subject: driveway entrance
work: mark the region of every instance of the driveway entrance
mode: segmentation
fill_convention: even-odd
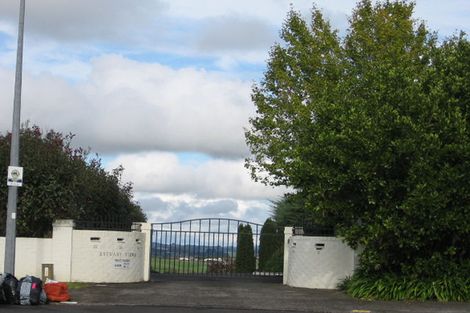
[[[204,218],[173,222],[152,224],[151,271],[161,275],[207,277],[282,277],[282,272],[271,272],[259,270],[259,261],[260,238],[262,225],[246,221],[222,218]],[[240,258],[237,265],[237,251],[240,225],[245,229],[249,225],[252,233],[253,251],[256,265],[253,270],[246,271],[240,264]]]

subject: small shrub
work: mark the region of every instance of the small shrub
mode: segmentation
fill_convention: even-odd
[[[217,274],[225,273],[229,273],[234,272],[235,268],[234,264],[230,263],[215,261],[210,261],[212,262],[208,262],[207,269],[207,273],[219,273]]]

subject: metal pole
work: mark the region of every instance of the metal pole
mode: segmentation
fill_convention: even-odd
[[[10,156],[10,166],[19,166],[19,144],[20,122],[21,100],[22,76],[23,46],[24,23],[25,11],[25,0],[21,0],[20,5],[17,52],[15,83],[14,98],[14,105],[12,127],[11,147]],[[5,254],[4,271],[13,274],[15,273],[16,230],[17,191],[18,186],[9,186],[8,194],[7,215],[6,231]]]

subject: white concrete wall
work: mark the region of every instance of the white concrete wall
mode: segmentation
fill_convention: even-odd
[[[129,232],[73,230],[74,222],[70,220],[60,220],[53,223],[53,238],[17,238],[16,245],[15,270],[14,275],[19,278],[29,274],[42,278],[42,264],[54,264],[54,279],[61,281],[100,282],[133,282],[149,280],[150,242],[151,226],[142,222],[141,231]],[[4,267],[5,238],[0,236],[0,272]]]
[[[357,256],[356,252],[344,243],[340,238],[332,237],[289,236],[286,232],[286,243],[285,250],[287,250],[284,271],[284,283],[290,286],[297,287],[325,289],[335,289],[340,281],[346,277],[352,275],[357,265]]]
[[[48,264],[52,263],[52,239],[32,238],[16,238],[15,272],[14,275],[19,278],[29,275],[33,275],[41,278],[42,264]],[[3,269],[4,265],[5,238],[0,236],[0,269]]]
[[[71,273],[71,281],[90,282],[106,282],[110,283],[127,282],[136,282],[144,280],[145,234],[138,232],[91,231],[84,231],[74,230]]]
[[[59,220],[54,222],[53,227],[53,243],[52,256],[54,267],[54,279],[67,282],[72,281],[71,276],[72,250],[73,229],[74,225],[73,220]]]

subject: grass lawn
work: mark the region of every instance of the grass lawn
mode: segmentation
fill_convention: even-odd
[[[151,263],[151,267],[152,271],[155,271],[161,273],[177,273],[188,274],[207,273],[207,264],[201,260],[193,260],[195,259],[187,260],[183,260],[167,258],[152,257]]]

